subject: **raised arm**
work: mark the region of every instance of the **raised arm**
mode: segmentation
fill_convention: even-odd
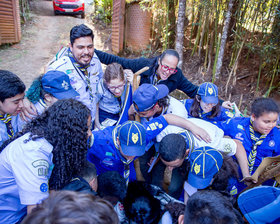
[[[174,125],[188,130],[191,131],[194,136],[200,140],[202,140],[208,143],[212,142],[211,141],[211,139],[208,133],[203,129],[199,127],[193,123],[186,119],[175,115],[173,114],[165,114],[167,115],[163,115],[169,125]]]

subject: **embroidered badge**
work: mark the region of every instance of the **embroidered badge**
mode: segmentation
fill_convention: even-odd
[[[273,140],[269,141],[269,145],[270,147],[274,147],[275,146],[275,142],[276,141]]]
[[[213,93],[213,89],[212,88],[208,88],[208,92],[211,96]]]
[[[132,133],[132,140],[135,145],[138,141],[139,137],[138,138],[138,133]]]
[[[106,158],[102,160],[102,163],[107,166],[113,166],[114,164],[112,159],[110,158]]]
[[[235,187],[234,185],[230,191],[231,196],[232,195],[236,195],[237,194],[237,190],[236,186]]]
[[[240,132],[236,134],[235,137],[236,138],[243,141],[244,139],[242,137],[242,132],[241,134]]]
[[[67,69],[65,73],[68,74],[72,73],[72,69],[68,69],[68,71]]]
[[[43,192],[47,192],[48,190],[48,185],[46,183],[42,183],[40,186],[40,191]]]
[[[230,144],[226,144],[224,147],[224,152],[228,154],[229,153],[232,151],[231,146]]]
[[[244,130],[244,127],[242,125],[238,124],[237,127],[239,129]]]
[[[150,127],[152,131],[156,130],[157,128],[154,123],[152,123],[148,126]]]
[[[32,162],[32,165],[33,167],[38,169],[38,176],[48,176],[49,172],[49,165],[48,161],[41,159],[39,160],[35,160],[37,161]]]
[[[195,164],[194,170],[197,175],[200,171],[200,166],[202,165]]]
[[[229,111],[225,111],[225,113],[226,113],[228,117],[232,118],[234,116],[233,113],[232,113]]]
[[[69,88],[69,85],[64,79],[61,85],[63,89],[64,88],[66,90],[70,89]]]

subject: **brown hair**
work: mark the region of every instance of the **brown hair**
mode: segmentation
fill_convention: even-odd
[[[108,83],[112,80],[117,79],[119,79],[123,81],[125,79],[124,74],[124,73],[123,69],[121,65],[117,63],[111,63],[113,64],[109,64],[106,69],[104,75],[104,79],[106,83]]]
[[[23,220],[22,224],[38,224],[36,223],[49,224],[55,223],[64,224],[118,224],[119,222],[118,217],[114,209],[110,203],[104,200],[94,196],[90,194],[81,193],[72,191],[57,191],[51,193],[49,197],[40,204]]]
[[[201,97],[200,95],[196,95],[190,108],[190,115],[193,117],[197,118],[199,117],[200,105]],[[219,115],[221,111],[221,107],[219,103],[217,105],[212,108],[211,114],[207,116],[209,119],[210,117],[210,119],[215,117]]]

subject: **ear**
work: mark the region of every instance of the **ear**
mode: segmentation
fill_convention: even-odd
[[[199,95],[195,95],[195,99],[199,102],[200,102],[200,100],[198,96]]]
[[[97,183],[97,178],[96,177],[94,178],[90,181],[89,180],[89,184],[92,189],[97,192],[98,184],[97,186],[98,181]]]
[[[189,154],[190,150],[191,149],[187,149],[185,155],[186,156]]]
[[[178,218],[178,224],[183,224],[184,222],[184,215],[180,215]]]
[[[45,102],[46,100],[49,104],[52,100],[52,96],[49,94],[45,94],[44,96]]]
[[[251,116],[251,120],[254,121],[256,120],[254,119],[258,118],[254,115],[256,114],[252,114]]]

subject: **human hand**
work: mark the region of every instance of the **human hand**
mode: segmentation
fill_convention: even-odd
[[[133,83],[134,72],[133,74],[132,70],[128,69],[125,69],[124,72],[126,76],[126,78],[129,83]]]
[[[192,133],[197,139],[205,141],[207,143],[211,143],[212,140],[209,134],[203,129],[197,126],[194,127],[193,126],[191,131]]]
[[[24,98],[23,101],[23,106],[21,111],[20,114],[21,119],[25,121],[28,121],[28,118],[31,119],[35,116],[37,116],[38,115],[35,107],[33,103],[32,103],[26,98]]]
[[[234,109],[232,108],[233,104],[229,101],[225,101],[222,103],[222,107],[226,108],[227,109]]]
[[[248,175],[250,176],[246,176],[242,178],[244,179],[240,180],[240,182],[244,182],[245,185],[250,186],[257,183],[257,181],[256,180],[251,177],[253,176]]]

